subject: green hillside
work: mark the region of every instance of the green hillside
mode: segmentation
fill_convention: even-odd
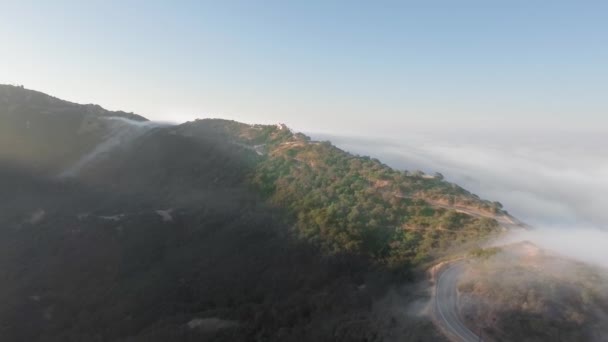
[[[347,253],[363,254],[389,266],[401,266],[405,263],[420,263],[456,244],[478,240],[497,230],[498,226],[492,216],[506,216],[500,204],[482,200],[456,185],[445,181],[440,177],[395,170],[375,159],[353,155],[337,148],[329,142],[317,142],[302,134],[292,132],[285,126],[248,125],[224,120],[201,120],[178,127],[174,130],[186,136],[216,136],[249,150],[256,156],[253,168],[249,173],[249,180],[255,190],[275,206],[284,209],[291,215],[297,236],[320,245],[328,254]],[[468,208],[488,217],[469,215],[446,208],[450,206]]]

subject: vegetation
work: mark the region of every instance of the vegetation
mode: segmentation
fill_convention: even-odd
[[[296,233],[302,238],[319,245],[327,254],[352,253],[368,256],[381,263],[396,267],[421,262],[457,243],[483,238],[497,228],[497,224],[493,219],[476,217],[431,204],[435,202],[458,203],[477,210],[500,211],[490,202],[482,201],[459,187],[444,181],[442,176],[411,175],[406,172],[395,170],[372,158],[355,156],[339,149],[327,142],[316,142],[301,134],[294,134],[284,127],[266,126],[249,126],[232,122],[210,121],[211,125],[222,123],[227,125],[226,131],[228,135],[250,146],[263,144],[265,151],[251,174],[251,181],[257,190],[273,204],[288,211],[293,219]]]
[[[483,259],[488,259],[494,256],[502,251],[502,249],[498,247],[491,247],[489,248],[476,248],[471,251],[469,255],[474,258]]]
[[[606,316],[608,299],[605,287],[608,275],[604,270],[568,260],[542,251],[530,244],[522,243],[506,247],[499,251],[495,249],[478,250],[478,256],[483,258],[469,265],[459,285],[463,316],[471,329],[477,332],[481,328],[485,337],[500,341],[601,341],[608,332],[603,324]]]
[[[244,193],[223,191],[206,198],[199,196],[195,205],[173,209],[171,222],[166,222],[156,213],[157,203],[121,192],[117,193],[95,191],[79,184],[40,180],[19,169],[12,170],[5,165],[0,170],[0,185],[5,190],[0,193],[0,265],[2,281],[0,287],[0,335],[5,341],[139,341],[212,340],[216,341],[353,340],[373,339],[382,335],[375,322],[382,312],[372,311],[373,294],[384,290],[382,281],[369,283],[366,290],[358,289],[372,274],[365,260],[352,258],[325,259],[313,247],[286,237],[273,211]],[[190,328],[189,323],[198,319],[233,323],[227,327]],[[343,331],[339,336],[332,333],[335,329]]]
[[[106,117],[120,117],[138,121],[142,121],[146,118],[130,113],[108,111],[96,105],[82,105],[60,100],[42,93],[13,86],[0,85],[0,160],[9,161],[40,172],[51,173],[57,173],[64,169],[103,140],[109,132],[107,122],[100,119]]]

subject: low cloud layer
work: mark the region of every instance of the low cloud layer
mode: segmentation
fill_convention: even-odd
[[[529,241],[546,250],[552,251],[563,256],[586,262],[601,267],[608,268],[608,237],[608,233],[597,228],[583,227],[554,227],[543,226],[541,227],[536,227],[532,230],[524,230],[512,232],[498,242],[498,245],[513,243],[524,241]]]
[[[418,169],[428,172],[441,172],[448,179],[487,199],[501,201],[510,212],[531,224],[568,224],[583,223],[587,225],[608,226],[608,197],[604,195],[608,190],[608,151],[600,143],[601,137],[595,134],[573,133],[565,136],[528,133],[516,136],[501,132],[494,135],[469,132],[460,136],[440,135],[408,136],[401,139],[362,139],[340,136],[313,136],[319,139],[329,139],[340,147],[351,152],[375,157],[395,168],[414,170]]]
[[[605,135],[595,132],[461,132],[457,134],[441,132],[413,135],[405,132],[403,138],[355,138],[342,136],[312,135],[315,139],[330,140],[340,147],[350,152],[375,157],[395,168],[412,170],[419,169],[429,173],[440,172],[450,181],[454,182],[486,199],[500,201],[509,212],[525,222],[540,229],[517,238],[533,241],[544,247],[589,261],[608,265],[608,245],[608,234],[601,230],[608,227],[608,152],[603,143]]]

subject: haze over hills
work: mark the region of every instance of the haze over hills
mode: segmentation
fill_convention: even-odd
[[[439,335],[428,320],[412,316],[404,319],[382,302],[390,289],[421,277],[421,267],[450,250],[501,230],[498,221],[511,220],[498,203],[482,200],[456,185],[445,182],[440,175],[431,176],[392,169],[375,159],[351,155],[325,142],[316,142],[283,126],[247,125],[225,120],[200,120],[175,126],[149,124],[144,117],[129,113],[104,111],[100,106],[74,104],[19,87],[0,86],[0,158],[3,186],[0,222],[2,265],[0,335],[14,341],[154,340],[211,338],[215,340],[367,340]],[[422,292],[398,291],[395,301],[408,301]]]
[[[501,274],[533,273],[534,263],[519,266],[522,257],[510,257],[511,265],[495,255],[512,255],[511,246],[499,251],[479,249],[479,245],[507,230],[524,227],[497,202],[485,200],[436,174],[393,169],[377,159],[348,153],[325,141],[316,141],[283,125],[252,125],[219,119],[202,119],[178,125],[155,123],[133,113],[105,111],[101,106],[75,104],[20,87],[0,85],[0,187],[0,299],[0,339],[14,341],[165,341],[169,340],[258,341],[438,341],[455,336],[438,322],[437,313],[425,311],[430,298],[436,303],[443,298],[429,291],[426,269],[445,260],[468,276],[481,275],[478,286],[464,278],[446,290],[461,294],[468,306],[452,308],[473,313],[458,323],[473,330],[486,311],[494,314],[483,330],[498,340],[529,336],[547,341],[555,336],[538,328],[565,323],[564,340],[601,335],[600,323],[604,308],[601,287],[588,285],[589,279],[605,279],[596,268],[586,271],[584,280],[537,273],[532,287],[499,281]],[[550,284],[556,291],[536,299],[535,306],[523,305],[540,284]],[[505,334],[521,317],[545,318],[539,325],[521,325],[521,334]],[[569,309],[567,314],[547,315],[558,306]],[[514,300],[509,310],[498,310],[510,300]],[[596,297],[599,305],[583,307]],[[497,281],[509,286],[487,287]],[[543,254],[542,263],[553,266]]]
[[[81,105],[60,100],[42,93],[13,86],[0,86],[0,104],[2,105],[3,123],[0,127],[0,152],[4,159],[17,163],[22,163],[27,167],[39,168],[47,172],[63,170],[103,141],[106,136],[112,132],[112,124],[101,119],[111,117],[123,118],[139,122],[146,121],[143,117],[133,114],[122,112],[110,112],[96,105]]]
[[[297,341],[608,342],[608,156],[606,145],[608,123],[607,2],[539,1],[393,1],[389,2],[273,1],[63,1],[3,1],[0,13],[0,84],[0,106],[0,342]]]

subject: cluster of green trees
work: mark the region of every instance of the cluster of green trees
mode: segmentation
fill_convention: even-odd
[[[426,177],[392,169],[373,158],[355,156],[343,151],[326,142],[312,142],[300,135],[282,135],[283,141],[273,140],[268,154],[261,159],[253,173],[252,180],[258,190],[276,206],[287,209],[294,221],[295,231],[300,237],[318,244],[328,254],[350,253],[363,254],[383,263],[398,266],[408,263],[419,263],[448,248],[454,243],[486,236],[497,228],[497,222],[491,219],[476,218],[453,210],[434,207],[415,195],[428,194],[461,202],[468,201],[480,207],[488,205],[460,188],[444,181],[442,177]]]

